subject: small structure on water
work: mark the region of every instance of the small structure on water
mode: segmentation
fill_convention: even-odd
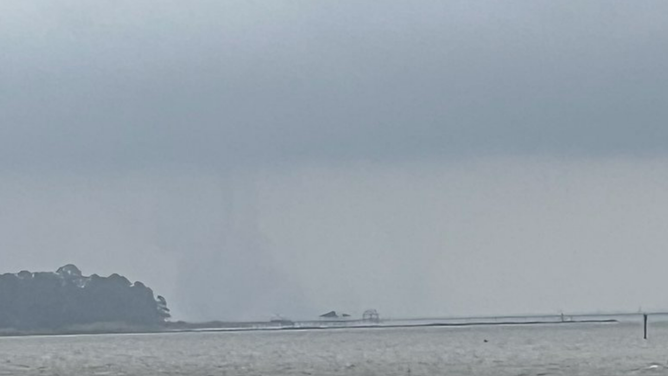
[[[294,322],[291,320],[283,317],[279,315],[275,315],[272,319],[271,317],[270,323],[275,324],[277,324],[281,326],[294,326]]]
[[[350,314],[342,313],[338,313],[335,311],[331,311],[324,314],[320,315],[320,319],[335,319],[333,320],[342,319],[346,319],[352,316],[348,315]]]
[[[362,316],[363,321],[376,323],[380,322],[380,318],[378,313],[377,310],[373,309],[367,309],[363,314],[363,318]]]

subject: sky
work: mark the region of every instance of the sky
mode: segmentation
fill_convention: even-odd
[[[668,23],[668,3],[661,1],[398,1],[201,0],[152,2],[144,0],[48,1],[2,0],[0,6],[0,271],[51,270],[73,262],[86,274],[120,274],[145,283],[166,298],[177,320],[311,318],[333,309],[358,316],[367,308],[376,308],[384,318],[535,313],[636,311],[666,309],[668,213]]]

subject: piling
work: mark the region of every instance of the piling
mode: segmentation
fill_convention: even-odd
[[[644,338],[646,341],[647,337],[647,332],[648,316],[647,314],[643,314],[644,324]]]

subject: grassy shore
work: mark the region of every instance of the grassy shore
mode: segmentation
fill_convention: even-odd
[[[68,326],[60,328],[50,328],[46,329],[42,328],[26,329],[4,328],[0,329],[0,336],[8,337],[9,336],[27,336],[50,335],[66,335],[89,334],[105,334],[136,333],[157,333],[165,331],[165,327],[158,325],[132,325],[124,323],[109,322],[99,323],[76,325]]]

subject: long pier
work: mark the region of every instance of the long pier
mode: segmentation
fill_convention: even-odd
[[[209,326],[205,323],[195,324],[188,324],[180,328],[175,328],[169,331],[182,332],[229,332],[263,330],[326,330],[349,329],[379,329],[402,328],[438,327],[506,326],[564,325],[589,324],[612,324],[624,321],[642,322],[644,317],[660,317],[664,320],[668,320],[668,312],[637,313],[596,313],[574,314],[528,315],[439,317],[390,319],[381,320],[374,322],[355,319],[319,320],[311,320],[295,321],[285,320],[277,322],[231,322],[227,323],[219,322]],[[645,321],[644,330],[644,335],[647,339],[647,321]]]

